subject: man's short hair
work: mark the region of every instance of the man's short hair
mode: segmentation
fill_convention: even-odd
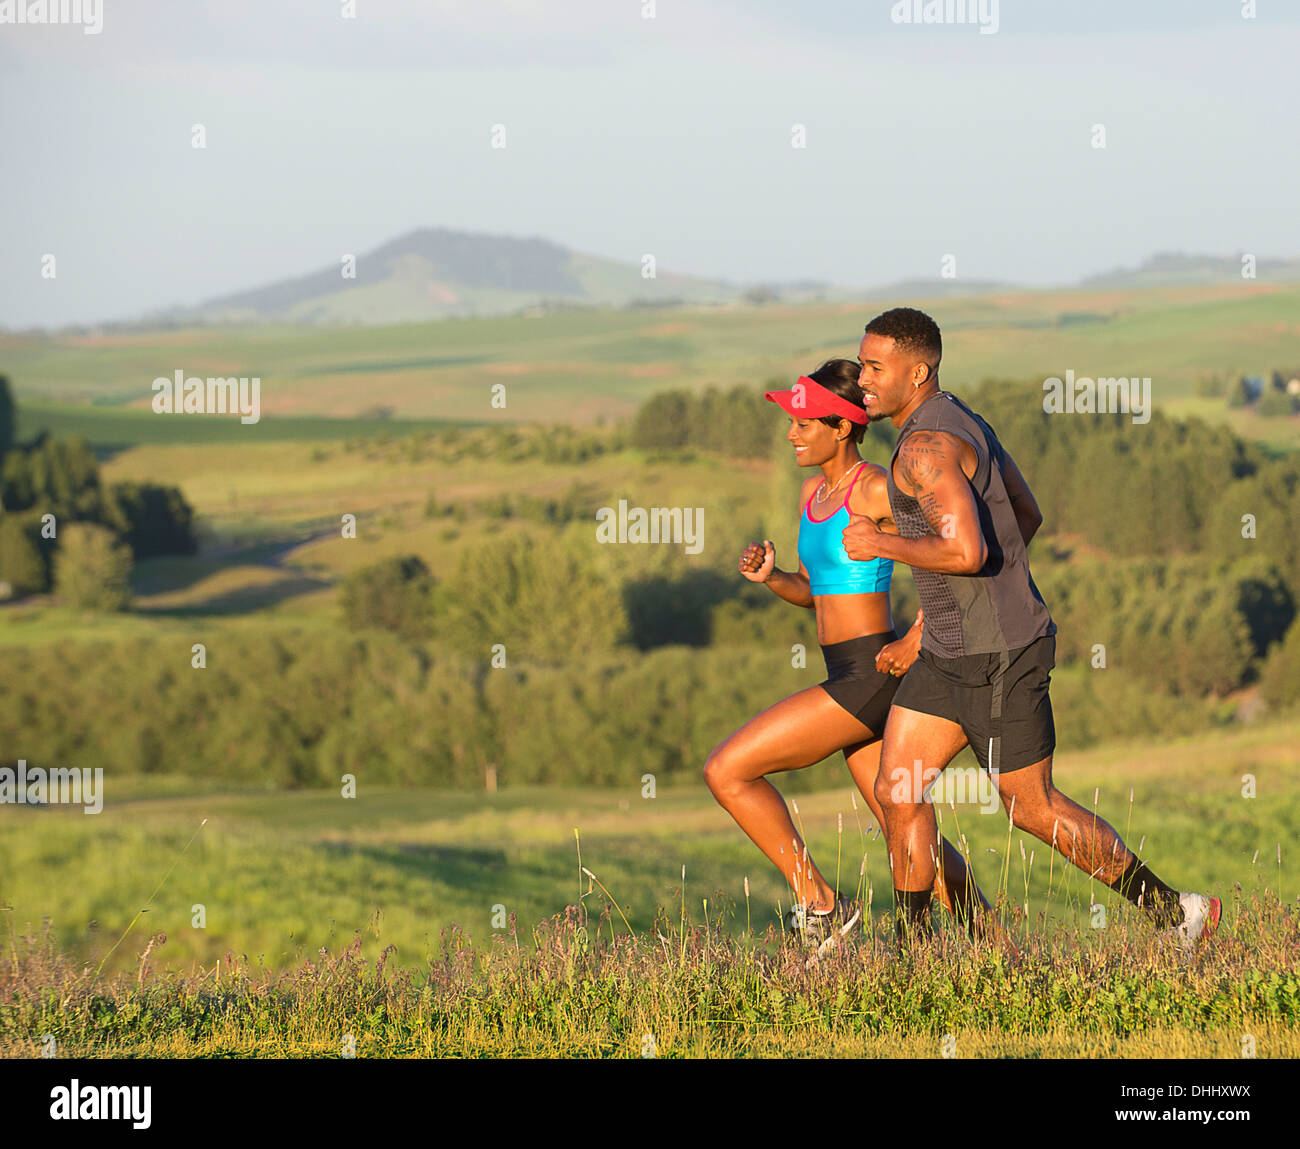
[[[937,370],[942,354],[942,341],[939,327],[931,317],[922,311],[911,308],[894,308],[878,315],[865,326],[865,333],[893,339],[899,349],[914,353],[931,365],[933,371]]]

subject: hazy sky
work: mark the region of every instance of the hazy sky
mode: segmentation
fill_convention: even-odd
[[[894,3],[871,0],[655,0],[592,0],[355,0],[356,18],[342,16],[346,0],[103,0],[102,29],[0,23],[0,327],[126,318],[316,270],[421,225],[548,238],[581,251],[632,261],[653,252],[661,268],[741,281],[815,278],[857,285],[939,274],[943,255],[954,254],[958,276],[1056,284],[1168,250],[1300,255],[1300,3],[1260,0],[1255,18],[1242,19],[1243,0],[1010,0],[982,6],[998,27],[894,23]],[[56,256],[57,278],[41,278],[43,255]],[[191,147],[193,124],[205,125],[207,148]],[[506,125],[505,148],[491,147],[494,124]],[[806,127],[806,148],[791,147],[795,124]],[[1093,124],[1105,125],[1105,149],[1093,148]]]

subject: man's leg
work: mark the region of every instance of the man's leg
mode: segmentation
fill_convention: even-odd
[[[944,908],[976,936],[980,933],[984,914],[992,909],[982,894],[965,859],[952,843],[940,835],[939,842],[940,855],[934,890]],[[850,747],[844,751],[849,770],[881,829],[885,834],[885,817],[876,793],[876,783],[879,776],[883,739]],[[995,918],[986,922],[995,934],[999,932]]]
[[[929,787],[967,741],[960,726],[946,719],[894,705],[889,712],[875,794],[882,811],[900,929],[924,929],[939,861],[938,831],[933,809],[926,799]]]
[[[1178,893],[1162,881],[1131,853],[1111,825],[1053,787],[1051,755],[1029,766],[999,775],[997,781],[1004,807],[1011,811],[1013,824],[1056,848],[1071,862],[1145,910],[1157,926],[1176,926],[1184,919]]]

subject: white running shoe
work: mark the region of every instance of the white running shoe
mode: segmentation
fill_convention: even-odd
[[[862,909],[860,903],[846,895],[840,895],[830,910],[823,912],[809,911],[803,903],[796,903],[787,916],[786,925],[809,947],[824,950],[826,942],[847,936],[851,930],[861,919]]]
[[[809,911],[804,904],[795,904],[787,918],[787,923],[811,952],[805,962],[805,968],[810,969],[819,963],[820,959],[836,947],[862,919],[862,905],[854,899],[841,895],[830,910],[825,912]]]
[[[1221,915],[1221,902],[1219,898],[1192,893],[1181,893],[1178,898],[1184,912],[1184,921],[1172,929],[1172,933],[1190,950],[1198,940],[1208,937],[1217,929]]]

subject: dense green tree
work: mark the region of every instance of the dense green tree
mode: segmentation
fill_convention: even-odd
[[[633,446],[649,450],[678,448],[686,445],[690,436],[691,399],[688,394],[678,391],[668,391],[655,394],[639,408],[631,427],[631,441]]]
[[[0,462],[12,447],[15,436],[15,407],[8,378],[0,374]]]
[[[113,528],[129,546],[136,560],[155,556],[193,554],[197,548],[193,528],[193,511],[178,488],[150,483],[128,482],[115,483],[105,494],[103,514],[105,523]]]
[[[1261,697],[1273,707],[1288,708],[1300,703],[1300,626],[1292,626],[1285,639],[1274,646],[1263,666],[1259,684]]]
[[[1256,404],[1256,414],[1265,417],[1288,417],[1293,415],[1297,409],[1294,398],[1286,392],[1267,388]]]
[[[71,521],[98,521],[102,511],[101,493],[97,462],[87,440],[80,437],[67,440],[56,440],[43,433],[30,447],[11,451],[5,455],[0,473],[0,501],[7,510],[37,509],[42,513],[53,513],[60,523]]]
[[[389,630],[408,639],[427,637],[431,633],[433,577],[419,556],[408,555],[388,558],[354,572],[345,580],[340,597],[344,617],[353,629],[373,627]]]
[[[456,573],[435,590],[436,629],[440,645],[463,659],[490,659],[492,647],[503,644],[508,656],[527,656],[546,661],[570,661],[576,652],[608,649],[626,637],[629,623],[618,590],[598,573],[594,563],[568,542],[553,535],[517,534],[467,548]]]
[[[130,549],[116,539],[112,531],[98,524],[74,522],[66,525],[59,531],[59,546],[54,558],[55,592],[65,604],[79,608],[103,611],[118,611],[126,609],[130,600],[129,580],[132,567]]]
[[[1270,635],[1281,634],[1295,617],[1292,599],[1278,572],[1255,559],[1209,562],[1193,558],[1078,561],[1041,570],[1036,582],[1056,621],[1058,661],[1094,662],[1094,646],[1104,647],[1107,669],[1120,669],[1135,686],[1191,696],[1221,695],[1244,684]]]
[[[20,597],[26,594],[43,592],[49,587],[49,574],[47,560],[39,540],[38,527],[30,519],[11,513],[0,514],[0,584],[7,584],[9,597]]]

